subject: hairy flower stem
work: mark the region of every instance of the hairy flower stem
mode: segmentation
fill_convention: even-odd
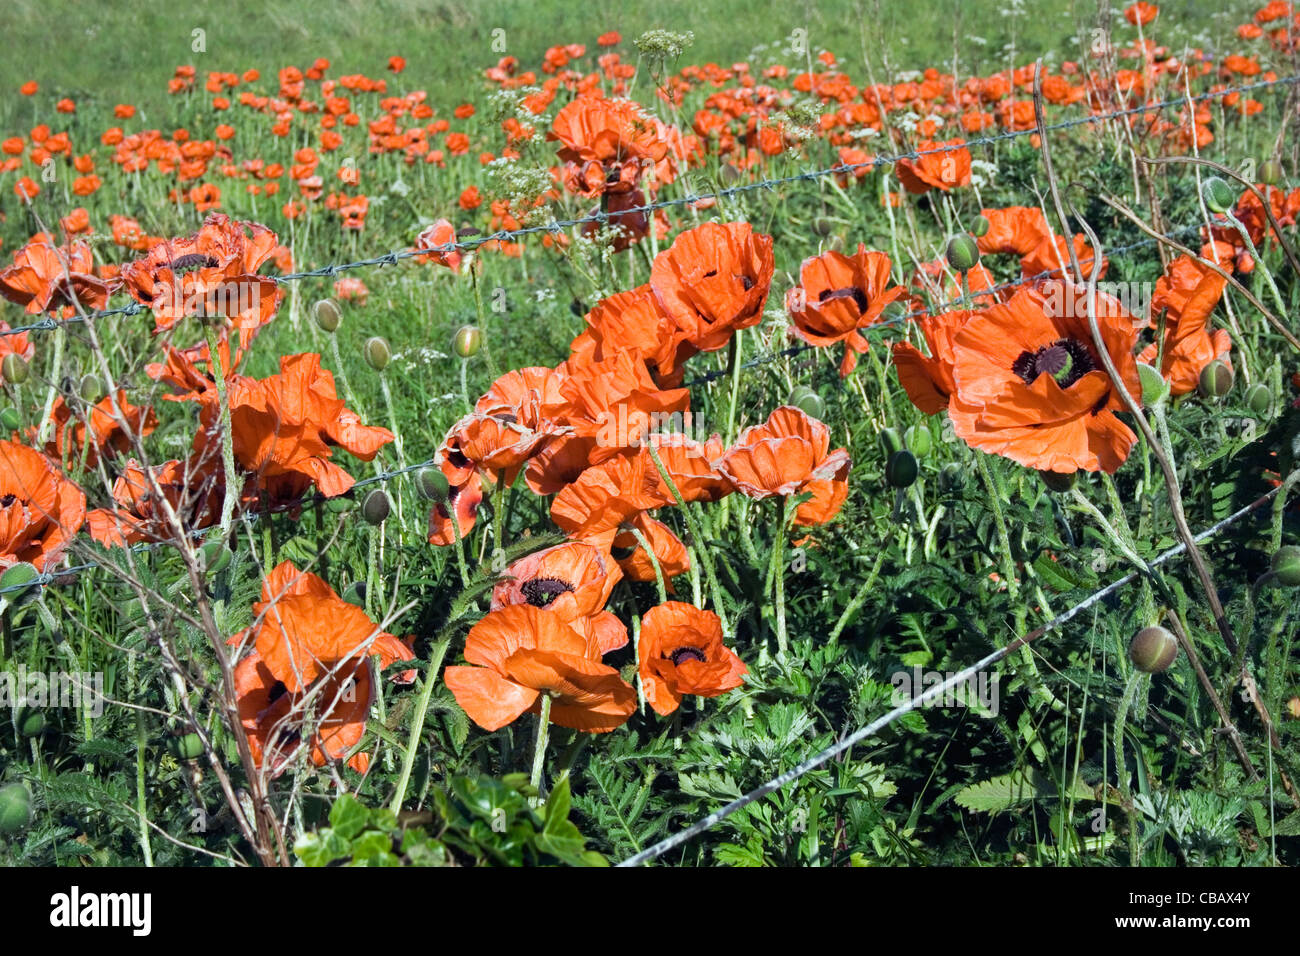
[[[406,748],[403,754],[402,766],[390,808],[395,813],[400,811],[405,798],[424,726],[433,689],[437,681],[438,673],[450,643],[450,638],[445,638],[434,645],[428,666],[425,670],[422,684],[413,715],[411,729]]]
[[[48,388],[36,443],[37,447],[43,446],[49,439],[54,423],[51,415],[62,375],[63,358],[67,333],[66,328],[61,325],[54,331],[55,348]]]
[[[777,497],[780,520],[774,542],[771,563],[771,573],[774,583],[777,645],[779,658],[784,658],[787,652],[788,640],[785,607],[784,580],[784,551],[785,539],[791,511],[787,497]]]
[[[640,530],[634,527],[630,529],[640,547],[645,551],[651,563],[655,573],[660,603],[667,603],[667,597],[665,581],[659,561],[648,541]]]
[[[549,727],[552,698],[549,692],[543,691],[541,695],[541,704],[530,781],[532,787],[540,790],[540,786],[549,733]]]
[[[227,386],[225,376],[227,371],[221,367],[218,330],[211,325],[206,325],[206,331],[211,367],[214,373],[220,412],[222,458],[225,476],[225,485],[220,522],[221,535],[223,540],[228,538],[235,505],[242,493],[242,480],[236,467],[233,448],[233,431]]]

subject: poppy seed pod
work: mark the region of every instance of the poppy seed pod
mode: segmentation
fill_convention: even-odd
[[[828,217],[824,216],[817,216],[812,223],[812,229],[814,233],[820,236],[825,236],[830,234],[834,229],[834,221]]]
[[[1268,159],[1261,163],[1258,170],[1260,181],[1269,185],[1276,185],[1282,180],[1284,173],[1280,162],[1275,159]]]
[[[28,364],[18,353],[9,353],[0,364],[0,376],[6,382],[16,385],[20,385],[26,382],[29,376]]]
[[[819,420],[823,418],[826,410],[824,401],[813,389],[807,386],[799,386],[791,391],[787,404],[797,407],[811,417]]]
[[[168,736],[166,743],[167,750],[175,757],[182,760],[193,760],[199,758],[203,753],[203,745],[200,736],[196,733],[191,733],[179,736]]]
[[[1255,383],[1246,392],[1244,398],[1245,404],[1257,415],[1264,416],[1268,414],[1272,405],[1272,395],[1268,387],[1261,383]]]
[[[102,380],[94,374],[87,374],[82,378],[78,390],[81,398],[88,404],[96,404],[106,393]]]
[[[204,544],[199,553],[199,564],[202,571],[208,574],[216,574],[226,569],[230,564],[233,558],[232,553],[223,541],[213,540]]]
[[[382,524],[388,517],[391,511],[392,501],[383,489],[376,489],[368,494],[364,500],[361,508],[362,516],[369,524],[376,525]]]
[[[1199,378],[1198,390],[1203,397],[1213,399],[1222,398],[1231,390],[1235,376],[1231,365],[1221,360],[1215,360],[1207,365],[1202,371]]]
[[[1138,363],[1137,367],[1142,390],[1142,404],[1149,407],[1157,405],[1170,394],[1171,389],[1169,384],[1155,367],[1142,363]]]
[[[28,826],[32,819],[31,794],[24,783],[13,783],[0,788],[0,833],[8,835],[16,834]]]
[[[388,366],[391,360],[391,351],[387,342],[384,338],[376,336],[368,339],[365,344],[363,350],[366,362],[374,369],[381,372]]]
[[[313,307],[313,318],[319,328],[331,334],[337,330],[341,322],[341,311],[338,305],[331,299],[324,299],[315,303]]]
[[[429,467],[421,470],[418,474],[416,480],[418,490],[426,498],[435,502],[442,502],[446,500],[450,492],[450,483],[445,475],[440,469]]]
[[[21,428],[21,416],[16,408],[9,406],[0,411],[0,427],[7,432],[14,432]]]
[[[896,488],[907,488],[917,480],[919,470],[917,459],[910,451],[904,449],[892,453],[887,460],[885,472],[886,479],[889,485]]]
[[[16,723],[19,733],[26,737],[34,737],[40,734],[45,730],[47,723],[45,716],[40,710],[32,709],[27,709],[17,714]]]
[[[1216,213],[1225,213],[1232,209],[1236,199],[1232,189],[1223,179],[1216,177],[1210,177],[1203,182],[1201,191],[1203,200],[1207,208]]]
[[[18,562],[7,568],[0,576],[0,592],[5,592],[10,604],[14,604],[14,599],[18,589],[34,584],[41,574],[33,564],[26,562]]]
[[[879,432],[880,440],[885,453],[888,456],[905,448],[901,434],[894,428],[890,427],[886,427]]]
[[[1278,549],[1271,558],[1270,566],[1276,581],[1286,587],[1292,588],[1300,586],[1300,547],[1294,546],[1285,546]]]
[[[978,215],[972,222],[970,231],[972,235],[978,238],[984,236],[988,231],[991,226],[990,220],[982,215]]]
[[[926,458],[932,449],[932,437],[930,431],[926,426],[917,424],[908,428],[904,434],[906,447],[918,458]]]
[[[968,234],[960,233],[954,235],[949,238],[946,246],[945,253],[948,263],[953,269],[963,272],[970,270],[979,263],[980,256],[978,246],[974,238]]]
[[[452,346],[453,350],[458,357],[465,359],[472,357],[480,350],[482,338],[481,330],[475,326],[468,325],[462,327],[455,333]]]
[[[1064,473],[1047,470],[1041,470],[1039,474],[1047,488],[1053,492],[1062,493],[1067,492],[1073,488],[1077,479],[1077,472]]]
[[[1168,670],[1178,655],[1178,642],[1172,633],[1164,627],[1152,626],[1138,631],[1131,641],[1129,649],[1130,660],[1139,671],[1149,674],[1162,673]]]

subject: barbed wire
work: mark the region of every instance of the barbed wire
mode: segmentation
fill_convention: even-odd
[[[918,708],[960,686],[986,668],[1001,661],[1046,634],[1059,628],[1081,613],[1140,577],[1141,572],[1135,570],[1099,590],[1027,634],[996,650],[916,697],[900,705],[846,737],[717,810],[701,818],[690,826],[617,864],[621,867],[637,866],[653,860],[713,827],[744,807],[781,788],[838,756]],[[1251,503],[1194,536],[1193,540],[1198,543],[1205,541],[1274,498],[1284,486],[1279,485]],[[1187,550],[1186,545],[1180,542],[1147,563],[1149,568],[1158,567]]]
[[[891,165],[901,160],[916,160],[922,157],[988,146],[1041,132],[1036,126],[922,149],[915,149],[790,175],[741,184],[713,191],[666,199],[614,211],[598,210],[583,217],[553,220],[547,223],[496,232],[427,247],[394,250],[361,260],[331,264],[310,270],[269,277],[281,284],[315,278],[332,278],[343,272],[396,264],[406,259],[474,250],[491,242],[507,242],[526,236],[545,233],[554,235],[576,226],[620,220],[624,217],[713,200],[724,199],[758,190],[773,190],[777,187]],[[1127,108],[1120,110],[1062,121],[1042,127],[1042,132],[1052,132],[1165,109],[1270,87],[1300,83],[1300,73]],[[148,309],[142,303],[132,302],[124,306],[88,312],[63,319],[48,317],[27,325],[0,331],[1,336],[54,330],[65,325],[101,318],[140,314]]]

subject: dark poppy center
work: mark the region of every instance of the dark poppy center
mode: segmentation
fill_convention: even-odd
[[[0,497],[0,506],[8,508],[17,500],[15,494],[6,494],[2,497]]]
[[[698,648],[689,646],[685,646],[675,650],[669,655],[672,662],[675,666],[679,666],[685,661],[707,662],[707,658],[703,651]]]
[[[538,577],[525,582],[519,587],[530,605],[541,608],[547,607],[561,594],[575,591],[574,587],[567,582],[557,578],[547,577]]]
[[[1062,339],[1033,351],[1024,350],[1013,363],[1012,371],[1027,384],[1031,384],[1042,374],[1050,375],[1064,390],[1098,367],[1091,351],[1083,342],[1075,339]]]
[[[161,263],[157,269],[170,269],[174,275],[180,275],[200,269],[216,267],[219,263],[214,258],[200,253],[194,253],[181,256],[168,262]]]
[[[867,295],[858,287],[848,287],[837,289],[825,289],[818,296],[818,302],[825,302],[848,298],[852,298],[860,314],[866,312],[869,306]]]

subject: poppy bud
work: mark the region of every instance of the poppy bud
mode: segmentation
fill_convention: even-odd
[[[34,737],[42,733],[47,724],[46,718],[40,710],[32,709],[27,709],[20,712],[17,717],[16,724],[21,735],[28,737]]]
[[[187,760],[194,760],[203,755],[203,745],[200,736],[196,733],[190,733],[180,736],[169,736],[166,741],[166,748],[176,759]]]
[[[1039,474],[1047,488],[1053,492],[1062,493],[1068,492],[1075,485],[1077,478],[1077,472],[1064,473],[1047,470],[1042,470]]]
[[[1170,394],[1170,387],[1158,370],[1152,366],[1142,363],[1138,363],[1139,378],[1141,386],[1141,398],[1144,406],[1156,406]]]
[[[313,317],[318,327],[328,333],[336,332],[341,322],[341,311],[338,305],[331,299],[324,299],[315,303],[313,307]]]
[[[734,165],[728,162],[723,164],[719,170],[719,177],[725,185],[730,186],[735,184],[740,179],[740,172]]]
[[[812,223],[812,229],[814,233],[820,236],[825,236],[834,231],[834,220],[825,216],[817,216]]]
[[[79,393],[82,399],[88,404],[96,404],[105,394],[105,389],[102,381],[97,375],[87,374],[82,379],[79,385]]]
[[[381,372],[388,366],[391,360],[391,350],[386,340],[381,337],[376,336],[368,339],[364,346],[364,356],[367,363],[374,369]]]
[[[1285,546],[1278,549],[1272,557],[1270,564],[1275,580],[1286,587],[1292,588],[1300,586],[1300,547],[1294,546]]]
[[[932,436],[927,426],[917,424],[908,428],[904,434],[906,447],[911,450],[917,458],[926,458],[932,449]]]
[[[1130,660],[1139,671],[1150,674],[1166,672],[1178,655],[1178,643],[1171,631],[1159,626],[1153,626],[1142,629],[1132,638],[1129,649]]]
[[[970,270],[979,262],[980,258],[978,246],[973,237],[964,233],[958,233],[949,238],[946,247],[946,257],[949,264],[953,269],[963,272]]]
[[[1275,159],[1268,159],[1261,163],[1258,170],[1260,181],[1269,185],[1275,185],[1282,180],[1284,173],[1280,162]]]
[[[359,607],[364,607],[366,595],[366,585],[364,581],[355,581],[346,587],[341,595],[344,601]]]
[[[1236,199],[1232,189],[1222,178],[1212,177],[1205,180],[1202,185],[1202,198],[1207,208],[1216,213],[1225,213],[1232,209]]]
[[[452,348],[456,355],[463,359],[467,359],[474,356],[480,350],[482,337],[481,330],[475,326],[468,325],[460,328],[454,335]]]
[[[21,426],[21,417],[16,408],[9,406],[0,411],[0,426],[4,431],[9,432],[17,431]]]
[[[27,363],[21,356],[15,353],[9,353],[0,364],[0,376],[5,381],[19,386],[28,380],[29,374]]]
[[[448,479],[440,469],[431,467],[423,469],[417,474],[416,481],[419,492],[428,499],[439,503],[446,500],[450,492],[450,485]]]
[[[12,565],[0,574],[0,591],[4,599],[12,606],[20,605],[35,597],[38,592],[37,582],[41,574],[32,563],[20,562]]]
[[[905,447],[900,433],[895,429],[890,426],[879,431],[879,435],[882,446],[887,456],[901,450]]]
[[[913,484],[918,476],[918,463],[916,457],[909,450],[903,449],[891,454],[887,460],[885,472],[886,479],[889,485],[896,488],[906,488]]]
[[[333,513],[340,514],[348,512],[353,508],[355,501],[350,496],[345,495],[326,499],[326,507]]]
[[[961,466],[955,462],[950,462],[941,469],[939,475],[939,485],[941,490],[948,493],[958,490],[965,483],[966,476]]]
[[[991,226],[990,222],[984,215],[979,215],[973,220],[970,231],[973,236],[978,237],[984,236],[988,231]]]
[[[1231,390],[1235,376],[1231,365],[1221,360],[1215,360],[1207,365],[1200,374],[1198,389],[1201,395],[1206,398],[1216,399],[1224,396]]]
[[[387,518],[391,511],[391,501],[385,490],[377,489],[368,494],[364,500],[361,508],[362,516],[369,524],[376,525],[382,524]]]
[[[199,567],[205,574],[216,574],[226,569],[230,564],[233,558],[232,553],[223,541],[213,540],[205,543],[199,551]]]
[[[1267,386],[1261,383],[1256,383],[1246,391],[1244,399],[1247,406],[1257,415],[1266,416],[1270,411],[1272,404],[1272,396]]]
[[[31,821],[32,816],[30,792],[24,783],[13,783],[0,788],[0,833],[8,835],[16,834],[27,827]]]
[[[826,410],[824,402],[818,394],[810,387],[801,385],[792,390],[789,397],[788,404],[799,408],[809,416],[819,420],[823,418]]]

